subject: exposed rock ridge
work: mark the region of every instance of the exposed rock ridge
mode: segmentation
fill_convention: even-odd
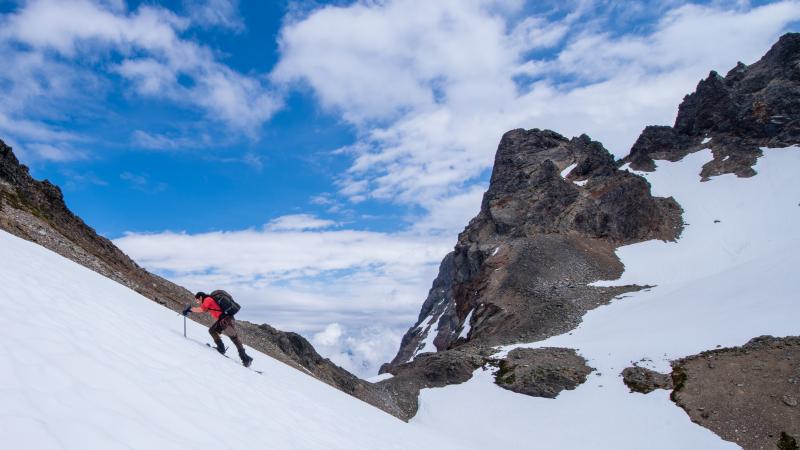
[[[713,70],[706,79],[700,81],[695,92],[685,97],[680,105],[674,126],[650,126],[645,129],[626,158],[621,161],[638,170],[652,171],[656,168],[654,160],[663,159],[677,162],[687,154],[710,147],[715,159],[705,165],[700,174],[703,178],[729,173],[744,177],[756,175],[753,166],[762,153],[759,147],[783,147],[800,143],[800,33],[784,34],[759,61],[749,66],[740,62],[723,77]]]
[[[32,178],[27,167],[19,163],[11,148],[0,140],[0,228],[26,240],[32,241],[134,290],[144,296],[174,311],[181,311],[193,294],[186,289],[148,272],[139,266],[107,239],[99,235],[68,209],[60,189],[48,181],[37,181]],[[279,331],[266,324],[259,325],[244,321],[238,321],[246,344],[332,386],[401,418],[408,418],[396,404],[392,396],[382,388],[360,379],[319,355],[308,341],[294,333]],[[205,316],[191,318],[209,326],[211,319]]]

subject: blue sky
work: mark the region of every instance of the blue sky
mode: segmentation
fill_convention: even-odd
[[[0,138],[9,144],[37,178],[47,178],[63,188],[68,205],[92,227],[115,242],[142,265],[193,290],[226,287],[245,303],[244,318],[304,333],[327,357],[362,375],[371,374],[396,351],[401,334],[413,324],[441,260],[479,207],[499,137],[511,128],[551,128],[569,137],[587,132],[621,158],[646,124],[671,124],[680,101],[711,68],[724,73],[738,61],[755,62],[783,32],[795,30],[800,10],[798,1],[656,1],[392,0],[351,2],[196,0],[129,2],[122,0],[40,0],[27,2],[0,2],[0,54],[7,68],[0,72]]]

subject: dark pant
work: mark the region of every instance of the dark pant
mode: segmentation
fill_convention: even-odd
[[[221,315],[219,319],[209,328],[209,332],[213,339],[220,353],[224,353],[225,348],[221,338],[220,334],[224,334],[229,337],[236,347],[240,356],[244,360],[245,350],[236,330],[234,317],[232,316]]]

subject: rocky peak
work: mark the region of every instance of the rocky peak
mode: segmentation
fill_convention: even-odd
[[[599,143],[585,135],[569,140],[551,130],[514,130],[505,134],[499,144],[490,186],[483,198],[481,212],[459,237],[459,246],[484,240],[493,233],[499,235],[528,236],[538,233],[575,232],[589,237],[604,238],[625,242],[656,234],[666,240],[674,237],[676,224],[669,221],[670,207],[662,211],[662,203],[650,197],[649,186],[645,180],[627,172],[617,170],[613,156]]]
[[[796,84],[800,77],[800,33],[785,34],[757,63],[747,66],[739,62],[724,78],[712,71],[709,76],[698,84],[696,92],[685,97],[679,109],[674,128],[679,133],[691,136],[702,136],[715,133],[727,133],[743,138],[768,141],[773,145],[796,139],[800,132],[800,124],[786,121],[800,110],[797,98],[800,89]]]
[[[630,154],[621,162],[630,164],[633,169],[649,171],[655,170],[655,159],[676,161],[688,154],[706,148],[712,149],[714,160],[705,165],[700,175],[705,180],[712,176],[730,173],[745,177],[756,175],[752,167],[761,153],[760,147],[783,147],[800,142],[800,38],[800,33],[790,33],[783,36],[759,61],[748,66],[740,62],[723,77],[713,70],[706,79],[700,81],[695,92],[686,96],[680,105],[674,127],[647,127],[634,145]]]

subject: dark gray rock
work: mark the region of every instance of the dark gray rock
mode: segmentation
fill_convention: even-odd
[[[631,391],[646,394],[657,389],[667,389],[671,390],[673,387],[672,377],[668,374],[663,374],[652,370],[637,366],[633,366],[623,370],[621,374],[624,383],[628,386]]]
[[[797,438],[784,432],[782,432],[779,440],[776,445],[779,450],[796,450],[800,449],[800,446],[798,445]]]
[[[723,78],[715,72],[711,72],[707,78],[698,84],[696,92],[686,97],[680,106],[674,129],[680,133],[692,136],[723,134],[760,141],[765,145],[778,147],[792,144],[800,141],[800,84],[800,34],[790,33],[785,35],[757,62],[750,66],[740,63]]]
[[[386,366],[396,376],[379,382],[375,385],[391,395],[394,404],[398,406],[402,412],[399,417],[407,421],[414,416],[418,409],[418,397],[420,389],[439,387],[466,382],[471,378],[474,371],[486,364],[488,354],[481,354],[480,349],[466,348],[462,350],[449,350],[438,352],[421,354],[411,363]]]
[[[630,167],[636,170],[645,171],[653,171],[657,168],[654,160],[662,160],[677,161],[681,159],[697,147],[703,141],[701,139],[680,133],[670,126],[647,126],[640,135],[634,144],[629,154],[624,161],[630,162]]]
[[[572,390],[586,381],[587,377],[594,369],[588,366],[585,359],[578,355],[573,349],[557,348],[539,348],[535,349],[517,349],[510,351],[506,358],[498,361],[498,370],[495,375],[495,381],[498,386],[519,393],[536,397],[555,398],[562,390]]]
[[[621,164],[629,162],[634,170],[655,171],[655,160],[677,161],[688,154],[707,147],[712,149],[714,160],[705,165],[700,175],[703,180],[730,172],[744,178],[755,175],[753,165],[762,153],[759,147],[783,147],[800,143],[800,34],[790,33],[785,35],[757,62],[749,66],[740,63],[724,77],[712,71],[706,79],[700,81],[695,92],[686,96],[681,104],[673,127],[659,126],[647,127],[634,145],[629,156],[622,160]],[[703,144],[704,138],[711,138],[710,142]]]

